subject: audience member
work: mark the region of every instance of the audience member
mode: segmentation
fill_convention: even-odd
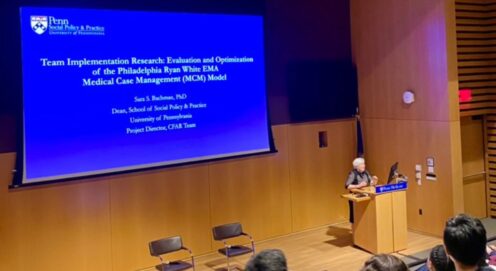
[[[392,255],[383,254],[379,254],[374,256],[367,260],[361,270],[362,271],[407,271],[408,269],[405,263],[398,258]]]
[[[443,246],[442,245],[438,245],[432,249],[425,265],[416,270],[419,271],[454,271],[455,269],[454,263],[452,261],[447,254]]]
[[[486,249],[488,264],[489,265],[493,267],[496,267],[496,246],[492,245],[488,245],[486,248]]]
[[[487,236],[486,238],[486,231],[480,220],[464,214],[460,214],[450,219],[446,223],[443,239],[447,254],[448,254],[453,261],[457,271],[472,270],[492,270],[485,265]]]
[[[286,258],[284,254],[281,250],[275,249],[268,249],[262,251],[256,255],[251,258],[247,265],[245,269],[247,271],[287,271],[287,263]]]

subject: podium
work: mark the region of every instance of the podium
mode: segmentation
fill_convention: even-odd
[[[353,241],[355,245],[374,254],[383,253],[393,253],[407,248],[407,223],[406,196],[407,182],[403,183],[393,184],[388,185],[355,189],[351,191],[352,193],[342,195],[342,197],[352,201],[354,208],[354,222]]]

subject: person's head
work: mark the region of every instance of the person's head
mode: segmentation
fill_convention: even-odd
[[[359,172],[364,172],[366,167],[364,159],[359,157],[359,158],[354,159],[352,163],[353,164],[353,168]]]
[[[443,246],[439,245],[435,247],[431,250],[427,263],[429,271],[450,271],[455,270],[455,268],[453,263],[447,254]]]
[[[287,271],[287,262],[284,254],[281,250],[275,249],[268,249],[262,251],[250,259],[246,266],[245,270],[248,271]]]
[[[408,271],[406,264],[398,258],[392,255],[382,254],[377,255],[373,256],[365,262],[364,266],[362,267],[361,271]]]
[[[458,266],[467,267],[476,267],[485,256],[486,243],[487,243],[486,231],[480,220],[464,214],[460,214],[448,220],[445,227],[443,238],[446,251],[451,258]]]

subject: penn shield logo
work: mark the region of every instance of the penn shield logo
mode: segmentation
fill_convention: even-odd
[[[31,27],[34,32],[40,35],[41,35],[46,32],[46,31],[48,28],[48,17],[46,16],[31,16]]]

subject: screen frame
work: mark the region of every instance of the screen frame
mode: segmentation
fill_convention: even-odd
[[[267,37],[265,11],[244,10],[245,12],[220,10],[211,10],[207,12],[203,9],[196,7],[192,9],[190,7],[186,9],[182,8],[167,8],[163,9],[118,7],[98,6],[87,5],[81,6],[66,5],[62,6],[32,5],[19,5],[17,8],[18,27],[17,31],[19,43],[22,47],[21,26],[21,8],[27,7],[32,8],[61,8],[108,11],[139,11],[163,13],[173,13],[217,15],[259,15],[262,21],[263,41],[264,78],[265,94],[267,133],[269,149],[265,151],[207,159],[196,160],[178,163],[119,170],[110,172],[87,174],[89,175],[60,178],[52,180],[44,180],[25,182],[25,173],[24,121],[24,94],[22,64],[22,51],[20,47],[18,57],[20,64],[19,78],[20,82],[20,108],[17,119],[17,142],[16,147],[17,151],[15,167],[13,171],[13,179],[9,189],[46,185],[76,181],[90,181],[116,175],[120,175],[164,169],[216,162],[235,159],[241,159],[256,156],[261,156],[273,154],[278,152],[274,141],[269,107],[267,57]]]

